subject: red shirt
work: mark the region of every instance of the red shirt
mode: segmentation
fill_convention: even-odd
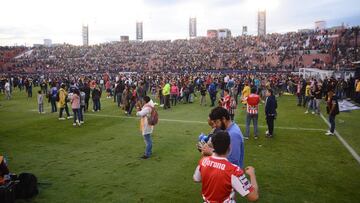
[[[230,109],[231,99],[230,95],[228,95],[224,97],[222,102],[221,103],[223,108],[227,109],[229,112]]]
[[[194,174],[194,181],[202,181],[202,195],[205,202],[215,203],[223,202],[227,202],[234,199],[235,195],[234,189],[242,196],[246,196],[247,195],[254,190],[254,189],[247,179],[243,171],[237,166],[231,163],[225,158],[213,156],[203,157],[199,162]]]
[[[260,101],[260,99],[259,95],[255,94],[250,94],[247,99],[247,113],[252,114],[258,114],[258,105]]]

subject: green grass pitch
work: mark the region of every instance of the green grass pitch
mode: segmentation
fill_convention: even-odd
[[[33,98],[28,100],[23,92],[15,92],[12,100],[6,102],[4,95],[0,94],[0,152],[8,157],[9,168],[14,172],[31,172],[38,176],[40,193],[33,199],[19,202],[144,202],[201,202],[201,185],[192,182],[192,176],[200,155],[195,146],[198,135],[202,132],[207,133],[210,129],[206,123],[211,107],[200,107],[197,98],[193,104],[182,104],[165,111],[159,108],[160,122],[155,128],[153,136],[153,157],[147,160],[139,159],[144,150],[144,143],[139,131],[139,120],[134,116],[127,118],[111,99],[102,98],[102,112],[85,114],[85,124],[80,127],[72,127],[72,120],[57,121],[58,114],[49,114],[49,103],[45,104],[46,115],[38,115],[35,90]],[[263,111],[264,105],[260,106],[259,124],[261,137],[257,140],[252,139],[245,141],[245,165],[255,166],[260,192],[259,202],[285,203],[290,202],[316,203],[327,202],[360,202],[360,166],[336,137],[324,136],[327,126],[319,116],[304,113],[305,109],[296,106],[296,98],[291,96],[278,97],[278,117],[275,123],[275,136],[272,140],[264,138],[265,122]],[[359,126],[360,110],[347,113],[342,113],[336,118],[337,130],[356,152],[360,154],[360,137]],[[242,109],[238,108],[235,119],[245,134],[245,115]],[[244,198],[238,198],[238,202],[246,202]]]

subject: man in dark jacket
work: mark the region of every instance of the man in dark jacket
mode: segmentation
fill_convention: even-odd
[[[330,128],[327,132],[326,135],[332,136],[333,134],[334,136],[335,128],[335,118],[338,113],[339,115],[339,108],[338,99],[334,92],[335,91],[330,90],[327,95],[327,113],[329,114],[329,118]]]
[[[268,89],[266,93],[267,99],[266,97],[265,107],[265,111],[266,119],[268,127],[268,131],[266,132],[266,136],[270,138],[273,137],[274,123],[274,121],[276,117],[277,111],[276,113],[277,106],[277,102],[275,96],[273,95],[273,91],[272,89]]]
[[[89,84],[87,83],[86,82],[84,87],[85,99],[85,111],[88,111],[89,102],[90,98],[90,94],[91,90]]]
[[[97,85],[92,92],[93,106],[93,112],[96,112],[101,110],[100,97],[101,99],[101,90]]]

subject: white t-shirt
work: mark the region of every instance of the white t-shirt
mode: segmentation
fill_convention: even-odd
[[[5,85],[5,89],[6,91],[10,91],[10,86],[9,82],[6,82]]]

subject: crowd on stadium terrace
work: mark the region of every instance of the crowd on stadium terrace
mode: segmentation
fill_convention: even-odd
[[[4,72],[19,73],[90,73],[103,73],[108,72],[115,73],[122,71],[141,72],[145,71],[188,72],[216,70],[293,70],[297,68],[310,66],[325,69],[334,69],[338,66],[345,67],[350,67],[353,60],[354,62],[355,35],[352,29],[342,29],[333,31],[303,33],[299,32],[293,32],[282,34],[269,34],[263,37],[249,36],[243,36],[220,39],[200,38],[188,40],[134,42],[121,42],[87,46],[62,45],[51,47],[44,47],[32,48],[29,53],[0,65],[0,70]],[[305,54],[320,54],[329,54],[333,60],[329,62],[314,59],[312,65],[303,60]]]

